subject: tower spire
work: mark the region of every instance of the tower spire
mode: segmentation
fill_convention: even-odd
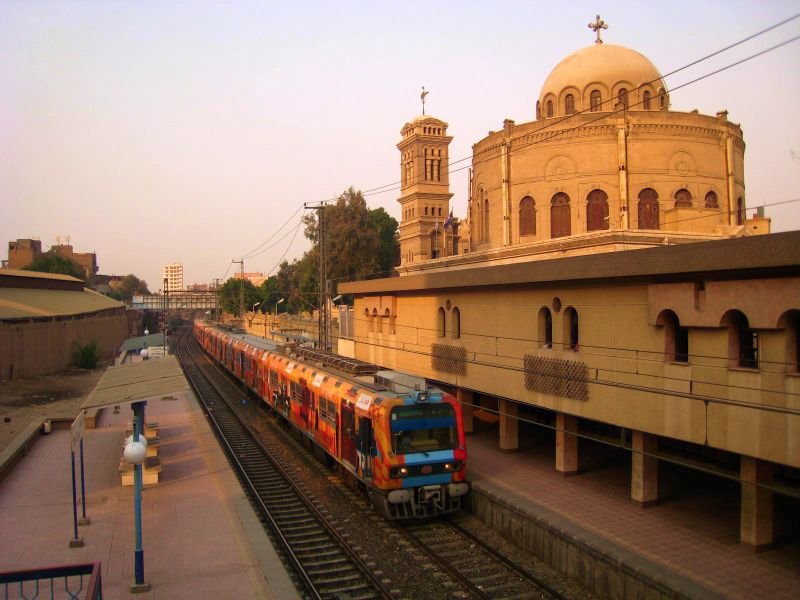
[[[422,86],[422,91],[420,96],[422,104],[422,114],[425,115],[425,101],[426,97],[429,93],[429,91],[426,91],[424,86]]]

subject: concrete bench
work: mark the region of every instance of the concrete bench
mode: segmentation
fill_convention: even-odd
[[[162,466],[159,458],[155,456],[151,457],[147,456],[142,466],[142,481],[143,485],[154,485],[158,483],[159,479],[159,474],[162,470]],[[122,486],[130,486],[134,485],[134,465],[122,458],[119,465],[119,471],[121,478],[121,482]]]

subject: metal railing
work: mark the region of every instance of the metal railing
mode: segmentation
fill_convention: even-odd
[[[72,600],[102,600],[103,596],[102,589],[101,566],[100,562],[61,566],[0,573],[0,598],[6,599],[15,598],[26,600],[38,600],[62,598]]]

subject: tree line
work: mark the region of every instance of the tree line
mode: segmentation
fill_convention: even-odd
[[[320,306],[319,287],[319,238],[320,220],[323,225],[328,268],[327,275],[333,296],[337,295],[338,282],[357,279],[392,276],[399,257],[399,245],[397,237],[398,222],[381,207],[369,209],[362,193],[351,187],[338,197],[336,201],[304,216],[305,235],[312,243],[312,247],[302,257],[291,262],[282,261],[276,274],[269,277],[258,287],[251,282],[232,277],[223,284],[220,290],[220,303],[225,312],[239,316],[240,292],[244,290],[244,311],[279,312],[310,312]]]

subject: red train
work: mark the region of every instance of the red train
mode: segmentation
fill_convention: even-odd
[[[452,396],[437,388],[429,387],[424,379],[394,371],[381,370],[374,365],[328,352],[289,345],[281,347],[267,340],[221,328],[198,320],[194,326],[195,337],[211,356],[338,463],[364,486],[377,509],[389,519],[425,518],[457,511],[470,488],[465,480],[466,447],[460,406]]]

